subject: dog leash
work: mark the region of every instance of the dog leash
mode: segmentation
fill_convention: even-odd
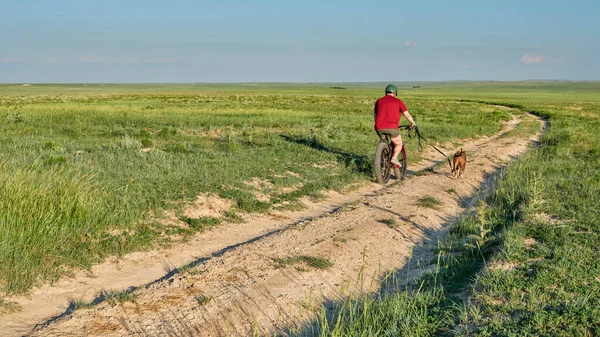
[[[430,143],[420,134],[419,129],[419,128],[415,126],[414,130],[418,138],[418,146],[417,148],[419,152],[422,152],[423,148],[421,143],[421,139],[422,140],[433,148],[438,152],[444,156],[447,160],[451,170],[453,170],[450,158],[446,155],[440,150],[436,147]],[[409,132],[408,133],[409,138],[413,138],[410,132],[412,130],[408,127],[404,127],[407,128]]]

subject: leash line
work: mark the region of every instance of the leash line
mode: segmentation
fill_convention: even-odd
[[[417,148],[419,152],[422,152],[423,148],[421,143],[421,139],[422,140],[427,144],[433,148],[438,152],[444,156],[447,160],[451,170],[453,169],[452,166],[450,158],[440,150],[436,147],[430,143],[420,134],[418,126],[414,128],[416,134],[418,138],[418,148]],[[410,127],[406,126],[401,127],[404,128],[408,130],[408,137],[412,139],[413,137],[410,132],[411,131]]]

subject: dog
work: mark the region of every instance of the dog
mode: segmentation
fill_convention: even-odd
[[[465,170],[467,162],[466,152],[461,148],[460,151],[456,152],[453,159],[453,163],[452,174],[453,172],[455,179],[458,175],[458,177],[463,177],[463,174]]]

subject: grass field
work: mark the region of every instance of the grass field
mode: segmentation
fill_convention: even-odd
[[[0,281],[6,294],[23,293],[39,282],[54,280],[74,268],[85,268],[105,258],[167,242],[170,234],[188,234],[205,227],[227,222],[242,212],[264,212],[274,208],[297,207],[300,197],[320,198],[323,189],[339,189],[371,179],[372,157],[377,140],[372,131],[372,105],[382,85],[334,84],[347,89],[331,89],[329,85],[242,84],[236,85],[197,85],[88,85],[0,86],[0,236]],[[400,87],[401,94],[425,136],[442,143],[494,133],[511,116],[494,105],[506,105],[548,118],[551,126],[536,149],[509,166],[497,180],[493,193],[481,201],[476,214],[462,218],[452,227],[449,237],[436,248],[438,259],[434,273],[425,274],[411,289],[379,297],[362,298],[342,303],[334,315],[323,315],[311,333],[324,336],[470,336],[600,336],[600,158],[600,83],[451,83],[425,83],[417,90],[410,83]],[[179,210],[200,193],[211,193],[235,201],[234,214],[217,219],[185,219],[190,229],[171,228],[154,219],[165,210]],[[269,196],[268,201],[256,198],[256,187],[244,183],[255,178],[267,182],[260,192]],[[529,133],[536,125],[524,124],[513,132]],[[407,141],[410,159],[417,156],[414,142]]]
[[[507,105],[548,118],[551,126],[542,138],[540,146],[505,170],[496,183],[494,192],[480,203],[475,215],[464,217],[454,225],[448,238],[435,249],[438,255],[435,271],[421,276],[414,289],[374,298],[367,298],[341,303],[333,316],[324,315],[309,332],[323,336],[600,336],[600,206],[600,85],[595,83],[556,84],[499,84],[493,83],[487,85],[463,84],[455,86],[443,86],[435,95],[439,98],[459,97],[464,100]]]
[[[175,235],[184,237],[206,227],[240,219],[239,212],[265,212],[271,209],[296,209],[302,197],[321,198],[323,190],[337,190],[372,179],[372,158],[377,139],[373,131],[372,105],[381,94],[380,86],[349,86],[345,89],[333,89],[325,85],[240,84],[230,85],[0,85],[0,223],[0,284],[6,294],[24,293],[40,282],[55,281],[62,275],[79,268],[86,268],[108,257],[167,243]],[[511,119],[502,109],[475,102],[436,99],[426,92],[406,90],[402,96],[426,137],[439,142],[449,142],[493,133],[501,127],[499,121]],[[161,218],[168,209],[180,214],[184,205],[204,193],[233,200],[236,208],[219,218],[183,219],[189,228],[165,225]],[[408,141],[409,155],[412,161],[417,159],[416,143]]]

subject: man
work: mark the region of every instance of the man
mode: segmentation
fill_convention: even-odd
[[[396,98],[398,90],[395,85],[390,84],[385,89],[385,96],[377,100],[374,107],[375,129],[377,133],[380,137],[385,134],[389,134],[394,145],[394,149],[393,156],[391,160],[392,164],[399,166],[401,165],[398,159],[403,143],[399,128],[401,115],[404,115],[410,123],[410,129],[416,127],[416,124],[407,109],[405,105],[400,99]]]

